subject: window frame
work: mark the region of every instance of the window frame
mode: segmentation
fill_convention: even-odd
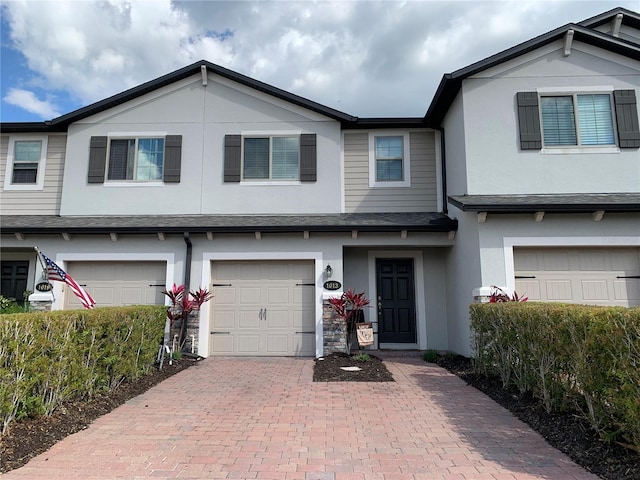
[[[140,185],[156,185],[164,183],[164,174],[166,159],[166,142],[167,132],[111,132],[107,134],[107,139],[104,178],[104,185],[129,185],[133,184]],[[135,159],[133,167],[134,175],[137,174],[138,154],[138,147],[140,139],[163,139],[163,159],[161,176],[157,179],[145,180],[141,180],[137,178],[129,179],[109,179],[109,169],[111,158],[111,148],[113,140],[134,140]]]
[[[369,188],[376,188],[381,187],[386,188],[405,188],[411,186],[411,175],[410,166],[411,162],[410,153],[410,132],[406,131],[381,130],[379,131],[373,131],[369,132],[368,144],[369,156]],[[403,137],[403,143],[402,174],[402,180],[396,180],[386,181],[377,179],[377,170],[376,139],[379,137]]]
[[[7,154],[7,160],[4,183],[4,190],[29,191],[43,190],[46,165],[46,161],[48,144],[48,135],[42,135],[34,136],[30,135],[14,135],[10,136]],[[15,145],[19,142],[33,142],[40,141],[40,157],[37,163],[36,183],[12,183],[14,169],[15,157]]]
[[[240,147],[240,183],[244,185],[299,185],[302,183],[300,179],[301,171],[301,139],[302,131],[297,130],[295,131],[244,131],[240,133],[241,138]],[[286,178],[280,179],[276,178],[272,178],[273,166],[273,138],[296,138],[298,144],[297,159],[298,175],[294,178]],[[269,156],[268,163],[269,171],[268,178],[245,178],[245,139],[260,138],[269,140]]]
[[[540,151],[543,154],[585,154],[620,153],[619,146],[618,129],[617,127],[614,94],[614,86],[605,86],[576,87],[548,88],[537,88],[539,106],[538,111],[540,126],[540,137],[542,145]],[[612,133],[613,135],[613,143],[607,144],[594,144],[590,145],[581,143],[578,108],[578,96],[583,95],[605,95],[609,95],[609,102]],[[545,97],[571,97],[573,106],[573,116],[576,138],[576,145],[549,145],[545,144],[544,126],[542,110],[542,99]]]

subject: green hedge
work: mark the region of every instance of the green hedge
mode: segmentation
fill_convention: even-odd
[[[485,373],[499,375],[505,387],[514,385],[522,392],[530,392],[539,399],[547,410],[576,408],[605,439],[619,439],[640,447],[640,308],[598,307],[562,304],[509,302],[471,305],[471,321],[476,367]]]
[[[147,306],[135,306],[66,311],[40,312],[0,315],[0,416],[3,434],[13,420],[28,416],[49,415],[63,400],[90,397],[98,392],[112,390],[125,380],[133,380],[150,371],[153,367],[165,324],[166,312],[165,307]]]

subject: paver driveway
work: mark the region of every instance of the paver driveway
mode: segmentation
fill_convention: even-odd
[[[597,478],[576,465],[496,403],[441,368],[414,358],[389,358],[384,361],[397,382],[391,383],[312,383],[313,360],[289,358],[210,358],[180,373],[94,422],[88,429],[68,437],[21,468],[3,475],[3,480],[31,478],[73,479],[158,478],[205,479],[227,478],[254,479],[346,480],[447,479],[486,480],[507,479],[593,480]]]

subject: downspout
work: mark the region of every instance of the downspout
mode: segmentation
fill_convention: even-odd
[[[190,288],[191,267],[192,257],[192,243],[190,237],[190,232],[184,232],[184,240],[186,244],[186,253],[184,275],[184,281],[185,288],[188,292]]]
[[[448,214],[447,185],[446,168],[446,161],[445,138],[445,131],[443,127],[438,126],[434,128],[440,132],[441,162],[442,193],[442,208],[444,214]]]
[[[185,295],[189,295],[190,287],[191,268],[192,258],[192,244],[189,232],[184,232],[183,236],[186,246],[186,253],[184,273],[184,277]],[[186,338],[186,333],[187,329],[185,324],[181,330],[180,346],[182,345]],[[186,323],[187,319],[184,320]]]

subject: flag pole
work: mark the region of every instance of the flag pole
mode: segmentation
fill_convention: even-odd
[[[34,250],[36,251],[36,255],[43,270],[44,279],[48,282],[50,283],[48,277],[48,270],[46,266],[43,261],[42,257],[39,250],[37,246],[34,246]],[[52,300],[54,303],[56,299],[54,293],[53,288],[51,288],[50,292],[52,296]]]

